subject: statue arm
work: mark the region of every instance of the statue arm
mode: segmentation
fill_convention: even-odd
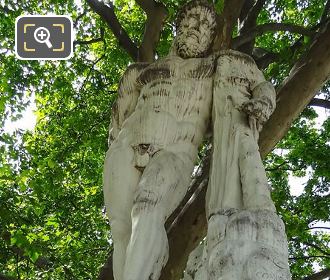
[[[109,146],[117,137],[121,129],[123,122],[134,112],[140,92],[140,88],[138,82],[138,77],[143,69],[149,64],[145,63],[135,63],[128,67],[119,83],[118,92],[118,98],[114,103],[112,107],[112,112],[110,125],[109,130]]]
[[[251,94],[251,99],[242,105],[242,110],[247,113],[250,119],[250,127],[252,124],[256,125],[256,130],[261,131],[263,125],[269,118],[275,109],[276,105],[276,93],[274,88],[272,84],[264,79],[263,74],[257,68],[258,73],[257,76],[259,76],[252,87]]]

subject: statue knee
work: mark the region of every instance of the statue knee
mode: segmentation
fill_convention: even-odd
[[[118,240],[119,239],[129,239],[131,230],[131,224],[122,220],[116,219],[112,219],[110,223],[111,225],[111,233],[114,239]]]

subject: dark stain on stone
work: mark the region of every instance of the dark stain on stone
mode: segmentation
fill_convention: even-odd
[[[146,84],[157,79],[169,79],[171,76],[170,69],[168,68],[158,68],[154,67],[156,68],[148,68],[144,71],[141,74],[138,79],[139,83],[143,85],[144,84]]]

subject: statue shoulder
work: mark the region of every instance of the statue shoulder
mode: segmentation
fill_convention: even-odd
[[[171,77],[171,70],[173,66],[174,61],[173,63],[172,57],[167,57],[162,58],[159,59],[150,64],[142,70],[141,71],[139,76],[137,80],[137,83],[141,86],[142,86],[156,79],[167,79]]]
[[[263,73],[258,68],[256,63],[252,57],[244,53],[237,51],[228,49],[230,50],[223,50],[213,53],[216,58],[216,76],[219,76],[221,79],[225,77],[228,79],[235,80],[235,84],[239,81],[244,81],[248,83],[251,88],[265,80]]]
[[[139,75],[150,63],[140,62],[138,63],[134,63],[129,65],[125,71],[121,79],[120,84],[121,84],[127,80],[136,80]]]
[[[213,53],[212,56],[214,56],[214,59],[218,61],[224,59],[234,59],[243,63],[246,63],[257,66],[253,58],[247,54],[235,50],[229,49],[227,50],[221,50]]]

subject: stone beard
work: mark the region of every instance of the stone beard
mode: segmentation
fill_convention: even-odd
[[[205,57],[210,45],[214,38],[216,24],[215,23],[215,13],[208,8],[204,6],[198,6],[187,10],[183,17],[181,18],[179,23],[177,27],[177,36],[175,40],[175,45],[178,55],[183,58],[200,57]]]

